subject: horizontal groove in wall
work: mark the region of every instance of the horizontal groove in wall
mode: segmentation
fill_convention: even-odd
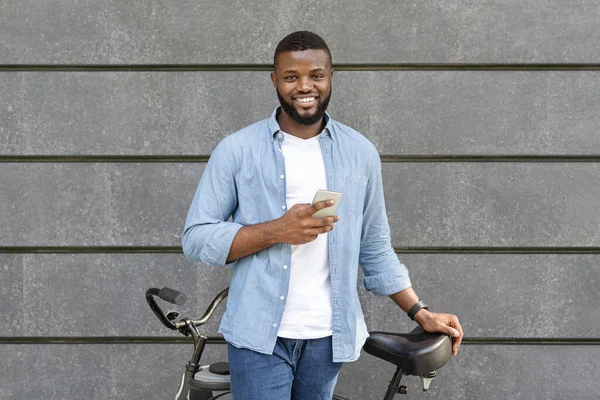
[[[209,155],[113,155],[0,155],[0,162],[11,163],[166,163],[171,162],[184,163],[208,162]]]
[[[404,156],[394,155],[380,155],[382,162],[395,163],[441,162],[445,163],[450,162],[506,162],[510,163],[533,162],[600,162],[600,155],[408,155]]]
[[[118,336],[107,337],[0,337],[0,344],[193,344],[192,338],[180,336],[181,337],[168,337]],[[217,336],[207,337],[207,344],[225,344],[223,337]]]
[[[182,248],[178,246],[0,246],[0,253],[9,253],[30,254],[34,253],[51,254],[88,254],[101,253],[105,254],[120,253],[182,253]]]
[[[106,71],[121,72],[150,72],[215,71],[221,72],[230,71],[272,71],[272,64],[99,64],[95,65],[83,64],[5,64],[0,66],[0,71],[37,72],[69,72],[73,71],[90,72],[102,72]],[[436,71],[445,70],[466,71],[470,70],[499,71],[600,71],[600,64],[594,63],[554,63],[532,64],[521,63],[509,64],[487,63],[341,63],[337,64],[333,63],[333,68],[338,71],[394,71],[415,70]]]
[[[0,344],[57,344],[61,345],[68,344],[191,344],[193,339],[184,337],[143,337],[135,336],[131,337],[123,336],[107,337],[0,337]],[[481,338],[464,338],[462,344],[469,345],[560,345],[558,346],[589,345],[600,346],[600,338],[504,338],[485,337]],[[208,344],[225,344],[223,338],[218,336],[208,337]]]
[[[600,254],[600,247],[437,247],[431,246],[429,247],[395,247],[395,252],[399,254]],[[0,253],[19,254],[32,254],[36,253],[49,254],[86,254],[103,253],[107,254],[116,253],[182,253],[181,247],[177,246],[0,246]]]
[[[166,163],[170,162],[177,163],[186,163],[207,162],[210,156],[206,155],[0,155],[0,162],[9,163]],[[531,162],[589,162],[596,163],[600,162],[600,155],[380,155],[382,162],[391,163],[417,163],[478,162],[506,162],[510,163]]]
[[[395,247],[396,253],[401,254],[600,254],[600,247],[433,247]]]
[[[600,346],[600,338],[502,338],[484,337],[482,338],[465,338],[462,343],[472,345],[562,345],[589,345]]]

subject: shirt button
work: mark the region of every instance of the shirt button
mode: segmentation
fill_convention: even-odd
[[[282,209],[286,209],[286,205],[282,205],[281,209],[282,207]]]
[[[287,269],[288,267],[289,266],[285,265],[284,264],[283,269]]]
[[[285,297],[284,296],[280,296],[280,300],[284,300]]]
[[[282,134],[278,134],[278,137],[281,138],[284,136]]]
[[[277,326],[277,324],[275,323],[272,325],[275,329]]]
[[[284,175],[280,175],[280,178],[283,179],[284,179]]]
[[[282,150],[280,149],[276,150],[279,152],[282,152]]]

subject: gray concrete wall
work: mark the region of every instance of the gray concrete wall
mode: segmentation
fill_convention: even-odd
[[[467,336],[460,355],[440,370],[429,394],[421,394],[417,378],[406,378],[412,398],[447,399],[597,399],[599,390],[600,304],[600,111],[600,1],[459,1],[297,2],[173,1],[0,1],[0,359],[0,398],[78,399],[171,398],[192,348],[159,326],[142,297],[147,287],[176,287],[189,295],[182,313],[195,316],[228,281],[230,271],[187,262],[179,249],[182,224],[206,160],[221,137],[268,115],[277,104],[267,71],[276,43],[292,30],[307,29],[321,33],[330,45],[336,66],[331,112],[335,118],[357,128],[373,141],[382,155],[386,199],[394,246],[410,270],[416,290],[435,309],[459,314]],[[365,354],[358,362],[344,366],[337,392],[353,399],[381,399],[394,367]],[[360,291],[369,329],[401,331],[415,326],[388,300]],[[207,362],[225,357],[224,346],[210,347]],[[216,320],[205,328],[208,334],[216,334]]]

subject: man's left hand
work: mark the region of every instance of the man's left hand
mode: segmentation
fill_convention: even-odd
[[[414,320],[423,327],[425,331],[433,333],[438,332],[447,334],[452,337],[453,344],[452,347],[452,352],[453,356],[457,355],[460,346],[463,338],[463,330],[456,315],[431,312],[422,308],[414,317]]]

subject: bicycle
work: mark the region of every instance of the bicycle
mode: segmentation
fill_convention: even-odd
[[[209,337],[201,334],[197,329],[209,320],[220,303],[227,297],[229,288],[222,291],[213,299],[200,319],[181,318],[178,322],[174,322],[180,315],[174,311],[163,312],[154,297],[158,297],[166,302],[180,306],[186,302],[185,294],[169,288],[151,288],[146,291],[145,297],[150,307],[159,320],[167,327],[193,338],[194,352],[186,367],[175,400],[216,400],[230,393],[229,364],[225,362],[219,362],[208,365],[201,365],[200,362],[206,343],[225,343],[223,336]],[[383,400],[391,400],[398,394],[407,394],[409,388],[399,384],[403,375],[418,375],[421,379],[423,391],[427,391],[431,382],[436,376],[436,370],[443,366],[450,358],[452,344],[449,336],[439,333],[427,333],[420,326],[407,333],[371,332],[363,348],[367,353],[396,365],[397,368],[389,384]],[[332,400],[349,400],[338,395],[334,395]]]

